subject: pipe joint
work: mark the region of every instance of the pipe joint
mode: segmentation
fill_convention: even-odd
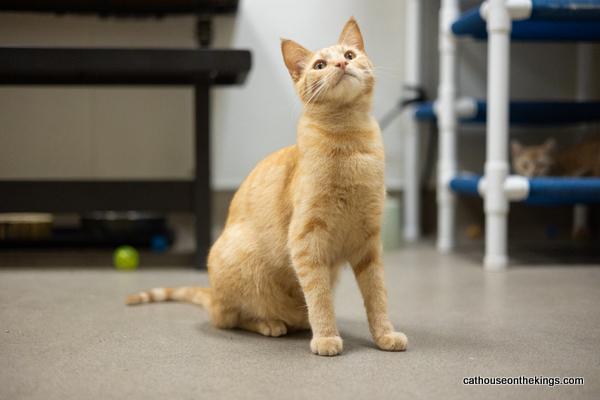
[[[504,186],[508,173],[508,166],[506,162],[500,161],[487,161],[485,167],[485,177],[483,181],[478,189],[484,198],[485,200],[485,208],[486,212],[505,215],[508,211],[508,199],[505,192]]]
[[[503,0],[493,0],[486,6],[485,17],[482,13],[482,17],[487,20],[487,29],[488,33],[505,33],[510,32],[512,25],[511,16],[506,5]]]
[[[449,32],[451,35],[451,26],[453,22],[458,18],[459,12],[458,0],[442,0],[439,15],[439,24],[440,32]]]
[[[506,0],[506,7],[512,20],[522,20],[529,19],[532,14],[532,0]],[[480,8],[480,14],[483,19],[487,19],[489,12],[489,1],[485,1]]]
[[[524,177],[516,175],[511,175],[506,178],[503,185],[506,196],[509,201],[519,201],[527,198],[529,194],[529,180]]]

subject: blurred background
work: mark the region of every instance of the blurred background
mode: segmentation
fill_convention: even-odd
[[[195,49],[201,46],[198,34],[209,37],[204,47],[215,49],[242,49],[251,52],[251,68],[240,85],[210,86],[210,169],[212,191],[204,196],[212,198],[211,221],[213,239],[222,227],[230,197],[255,164],[268,154],[295,141],[295,127],[301,108],[280,54],[279,38],[292,38],[312,50],[334,43],[344,22],[353,14],[361,26],[369,55],[376,67],[377,83],[373,113],[379,120],[391,111],[403,96],[406,31],[405,21],[407,1],[382,0],[375,3],[359,0],[304,1],[299,3],[271,0],[215,1],[234,5],[226,13],[211,12],[211,2],[199,12],[139,16],[134,13],[29,12],[13,10],[20,7],[26,10],[26,2],[0,13],[0,47],[59,47],[94,48]],[[194,177],[194,91],[189,85],[10,85],[0,85],[0,179],[7,181],[188,180]],[[512,47],[511,95],[514,99],[531,98],[531,92],[544,99],[568,99],[576,96],[576,44],[543,43],[532,46],[516,43]],[[421,32],[422,81],[427,97],[435,98],[437,90],[437,49],[439,0],[422,1]],[[394,210],[401,207],[404,180],[403,145],[408,115],[393,119],[383,132],[387,160],[386,180]],[[486,43],[465,39],[459,49],[459,92],[482,98],[486,88]],[[194,252],[193,214],[171,211],[159,213],[165,220],[156,225],[160,239],[156,239],[156,250],[168,248],[180,255]],[[422,125],[423,211],[421,217],[426,238],[435,234],[435,126]],[[546,238],[544,228],[531,228],[531,220],[545,220],[552,213],[558,233],[568,238],[571,210],[527,209],[521,212],[518,204],[512,214],[511,235]],[[484,126],[466,126],[459,138],[459,169],[480,172],[484,161]],[[469,198],[458,205],[461,240],[471,244],[464,227],[482,224],[481,201]],[[81,226],[82,213],[60,212],[52,217],[53,228]],[[11,263],[23,261],[23,245],[4,241],[2,253]],[[545,139],[549,130],[515,128],[513,133],[532,143]],[[398,211],[391,216],[391,247],[400,247],[402,218]],[[556,135],[561,142],[575,141],[583,130],[569,125],[570,135]],[[592,74],[590,95],[597,98],[600,94],[599,74]],[[593,70],[600,68],[600,50],[593,46]],[[28,249],[50,249],[54,246],[26,244]],[[127,240],[120,238],[104,243],[110,247]],[[152,247],[152,233],[142,243]],[[463,9],[478,2],[460,2]],[[194,261],[186,257],[178,259],[185,263]],[[597,123],[591,130],[598,132]],[[146,8],[157,2],[149,1]]]
[[[451,111],[453,90],[439,90],[438,51],[456,39],[456,79],[444,73],[446,89],[456,80],[456,97],[487,98],[488,41],[449,33],[453,20],[479,19],[478,0],[0,0],[0,357],[0,399],[140,398],[293,399],[499,398],[544,399],[550,396],[572,399],[600,399],[599,339],[600,313],[600,178],[585,178],[596,182],[583,215],[584,235],[574,235],[574,205],[535,206],[511,201],[506,242],[501,209],[487,247],[493,257],[486,257],[484,203],[476,191],[486,158],[486,125],[462,122],[438,134],[434,105],[426,119],[417,121],[415,109],[441,97]],[[344,355],[327,361],[310,353],[311,332],[294,332],[284,338],[267,338],[247,331],[215,329],[208,313],[190,305],[159,304],[125,307],[125,297],[149,288],[211,285],[205,268],[206,252],[223,227],[232,195],[257,162],[273,151],[296,142],[296,124],[302,110],[280,52],[280,38],[290,38],[313,50],[333,44],[351,15],[358,21],[377,76],[373,114],[381,125],[386,154],[386,201],[382,228],[389,316],[395,327],[409,336],[408,352],[380,352],[371,339],[363,302],[352,268],[343,268],[335,294],[335,315],[344,344]],[[496,150],[513,138],[528,146],[554,137],[560,150],[600,134],[600,0],[533,0],[539,6],[562,4],[568,27],[573,13],[583,20],[590,18],[596,42],[553,41],[510,42],[510,98],[516,100],[588,100],[594,109],[578,123],[517,126],[496,130]],[[464,384],[469,377],[531,377],[536,385],[478,387]],[[456,136],[456,172],[443,150],[440,164],[451,179],[437,179],[438,149],[453,147],[439,137]],[[471,196],[451,196],[449,182],[462,178],[457,171],[469,171]],[[445,194],[456,223],[438,224],[438,193]],[[543,377],[577,378],[574,386],[536,382]],[[490,192],[503,207],[503,176]],[[436,239],[449,231],[452,245],[436,246]],[[240,310],[245,310],[246,291],[237,283]],[[405,229],[411,219],[421,232],[410,237]],[[441,6],[448,15],[439,36]],[[496,12],[505,13],[502,0],[493,0]],[[534,181],[516,177],[528,190]],[[509,2],[514,6],[532,5],[527,1]],[[256,291],[270,290],[257,280]],[[590,15],[574,5],[589,5]],[[509,103],[498,96],[496,106]],[[563,28],[549,34],[566,34]]]

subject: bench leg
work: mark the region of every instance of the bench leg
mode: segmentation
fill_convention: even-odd
[[[206,268],[206,260],[211,241],[212,214],[211,212],[212,194],[211,187],[210,154],[210,87],[208,82],[197,82],[194,88],[195,104],[195,170],[193,194],[194,202],[195,226],[196,256],[195,266],[199,268]]]

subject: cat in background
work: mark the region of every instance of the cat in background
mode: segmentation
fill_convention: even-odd
[[[342,352],[343,344],[336,325],[333,303],[333,289],[340,269],[347,261],[351,266],[364,300],[370,331],[377,346],[382,350],[401,351],[406,350],[407,338],[403,333],[395,331],[388,317],[380,234],[385,191],[384,180],[384,151],[378,124],[371,115],[374,82],[373,67],[365,52],[363,39],[357,23],[352,17],[344,27],[337,44],[314,52],[290,40],[281,40],[283,58],[304,107],[297,127],[297,144],[279,150],[260,162],[242,184],[231,202],[225,229],[210,251],[207,263],[210,287],[157,288],[129,296],[126,303],[135,304],[169,300],[185,301],[201,305],[208,311],[213,325],[219,328],[240,328],[267,336],[280,336],[294,330],[311,329],[313,336],[309,346],[314,354],[333,356]]]
[[[530,145],[526,146],[515,140],[511,141],[512,166],[515,173],[527,177],[555,176],[574,177],[600,177],[600,138],[594,138],[583,141],[563,150],[558,150],[555,139],[550,138],[540,145]]]

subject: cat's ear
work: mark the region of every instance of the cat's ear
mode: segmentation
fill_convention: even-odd
[[[550,152],[553,152],[556,148],[556,141],[554,138],[550,138],[546,140],[543,145],[546,150]]]
[[[361,51],[364,51],[364,43],[362,35],[359,27],[354,17],[351,17],[345,25],[340,36],[338,40],[338,44],[346,45],[355,47]]]
[[[281,49],[285,64],[294,82],[297,82],[300,78],[303,70],[312,54],[311,52],[297,43],[291,40],[281,38]]]
[[[512,139],[510,143],[511,145],[511,152],[513,157],[515,157],[519,155],[523,150],[523,147],[521,143],[516,140]]]

